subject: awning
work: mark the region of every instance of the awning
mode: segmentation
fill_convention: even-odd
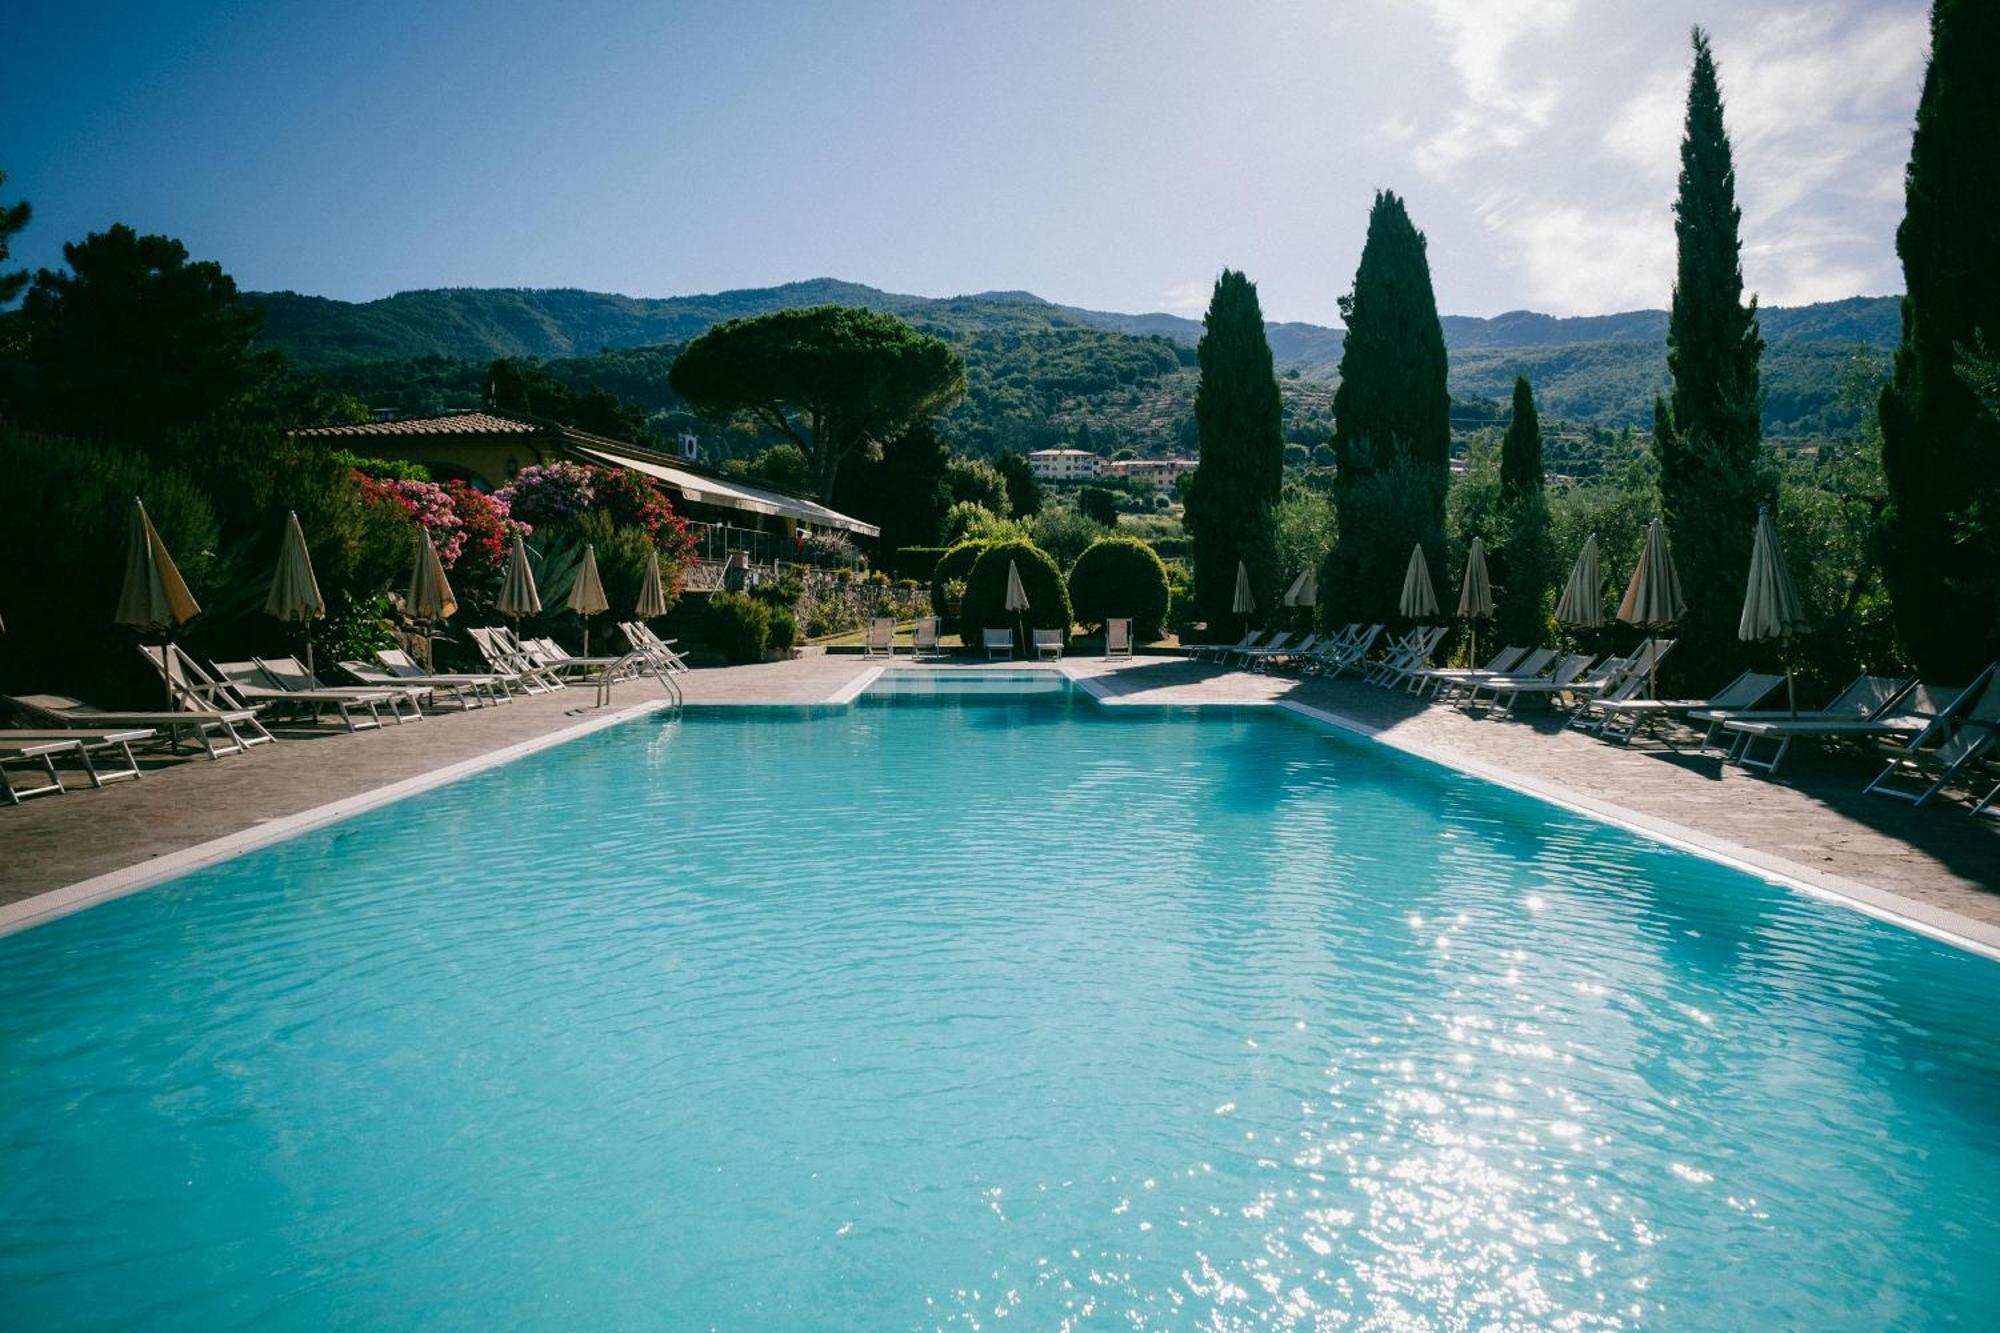
[[[820,527],[841,530],[873,538],[880,536],[880,529],[811,500],[793,496],[734,479],[724,479],[596,447],[573,443],[576,451],[617,466],[629,468],[661,482],[683,495],[690,502],[786,518]]]

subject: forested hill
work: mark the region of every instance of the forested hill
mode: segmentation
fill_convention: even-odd
[[[356,304],[285,292],[252,294],[266,310],[265,341],[286,350],[296,366],[357,387],[380,384],[395,364],[427,357],[482,364],[501,356],[605,363],[604,353],[682,343],[723,319],[825,303],[858,305],[895,314],[961,344],[976,382],[1015,394],[1014,427],[1043,418],[1054,428],[1093,425],[1140,445],[1192,390],[1180,385],[1201,323],[1169,314],[1128,315],[1057,305],[1027,292],[1007,291],[938,299],[898,294],[828,278],[773,287],[674,298],[640,298],[568,289],[431,289]],[[1646,310],[1566,319],[1522,310],[1490,318],[1444,317],[1455,399],[1505,400],[1517,372],[1533,379],[1544,412],[1579,423],[1611,427],[1647,425],[1653,396],[1665,382],[1665,311]],[[1810,306],[1764,309],[1766,426],[1773,435],[1805,436],[1849,431],[1857,420],[1850,383],[1878,373],[1900,330],[1895,297],[1858,297]],[[1336,379],[1342,331],[1306,323],[1271,323],[1268,329],[1278,370],[1307,385]],[[1022,435],[995,422],[986,443],[1017,442]]]

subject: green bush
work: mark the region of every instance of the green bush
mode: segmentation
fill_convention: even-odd
[[[768,629],[765,646],[769,650],[788,654],[796,644],[798,636],[798,626],[795,614],[789,606],[775,605],[769,607],[767,615]]]
[[[771,609],[762,603],[742,594],[722,592],[712,596],[707,616],[707,633],[710,646],[731,663],[754,663],[762,660],[770,632]]]
[[[1156,640],[1167,622],[1170,600],[1168,572],[1156,552],[1148,544],[1129,537],[1109,536],[1096,541],[1078,557],[1067,579],[1075,616],[1085,625],[1101,625],[1108,619],[1130,617],[1139,640]]]
[[[974,540],[960,543],[944,551],[934,564],[930,582],[932,611],[941,618],[952,616],[955,599],[948,597],[948,584],[965,581],[974,564],[987,545],[984,541]]]
[[[903,546],[896,551],[890,563],[898,576],[928,584],[936,564],[948,548],[937,546]]]
[[[1094,542],[1107,533],[1104,525],[1074,509],[1052,507],[1044,510],[1028,523],[1031,539],[1056,560],[1059,566],[1069,567]]]
[[[979,556],[968,576],[960,617],[960,633],[967,646],[977,650],[983,628],[1006,628],[1016,632],[1016,650],[1026,654],[1027,645],[1019,641],[1020,627],[1060,630],[1066,646],[1073,619],[1068,590],[1058,566],[1047,553],[1026,540],[992,543]],[[1017,568],[1030,608],[1021,614],[1005,609],[1009,564]]]

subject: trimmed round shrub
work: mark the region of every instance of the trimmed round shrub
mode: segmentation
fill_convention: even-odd
[[[798,634],[797,618],[790,606],[774,605],[768,608],[768,628],[765,646],[767,650],[788,653],[796,646]]]
[[[1073,620],[1068,590],[1057,564],[1045,551],[1025,540],[992,543],[980,554],[967,579],[960,617],[960,635],[967,649],[979,651],[982,629],[1003,627],[1015,633],[1017,654],[1028,655],[1030,647],[1019,640],[1022,623],[1029,629],[1054,629],[1061,632],[1066,647]],[[1017,569],[1030,606],[1026,612],[1008,611],[1005,606],[1010,561]]]
[[[966,580],[974,564],[988,544],[982,540],[968,540],[946,549],[933,566],[930,587],[932,612],[942,618],[952,615],[946,585]]]
[[[708,609],[706,627],[710,646],[722,654],[728,662],[738,664],[762,661],[770,630],[770,607],[743,594],[720,592],[713,596]]]
[[[1135,637],[1144,642],[1159,638],[1169,612],[1169,582],[1166,567],[1151,546],[1135,538],[1112,536],[1096,540],[1077,559],[1068,577],[1068,588],[1076,618],[1085,625],[1101,625],[1109,619],[1130,617],[1134,622]]]

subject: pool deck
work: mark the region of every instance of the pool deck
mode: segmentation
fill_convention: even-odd
[[[1922,809],[1860,794],[1873,765],[1853,757],[1796,751],[1781,782],[1750,774],[1719,760],[1646,742],[1625,749],[1567,730],[1545,715],[1497,722],[1353,682],[1302,681],[1144,655],[1116,663],[1077,657],[1054,667],[1108,706],[1267,706],[1285,708],[1398,748],[1857,904],[1872,911],[2000,953],[2000,820],[1971,820],[1961,804],[1941,802]],[[224,760],[144,761],[145,778],[0,809],[0,932],[34,923],[242,850],[665,705],[664,693],[651,680],[620,684],[605,710],[583,688],[358,735],[281,733],[282,742]],[[849,655],[818,655],[791,662],[699,671],[680,677],[689,704],[708,706],[837,704],[853,699],[885,664]]]

